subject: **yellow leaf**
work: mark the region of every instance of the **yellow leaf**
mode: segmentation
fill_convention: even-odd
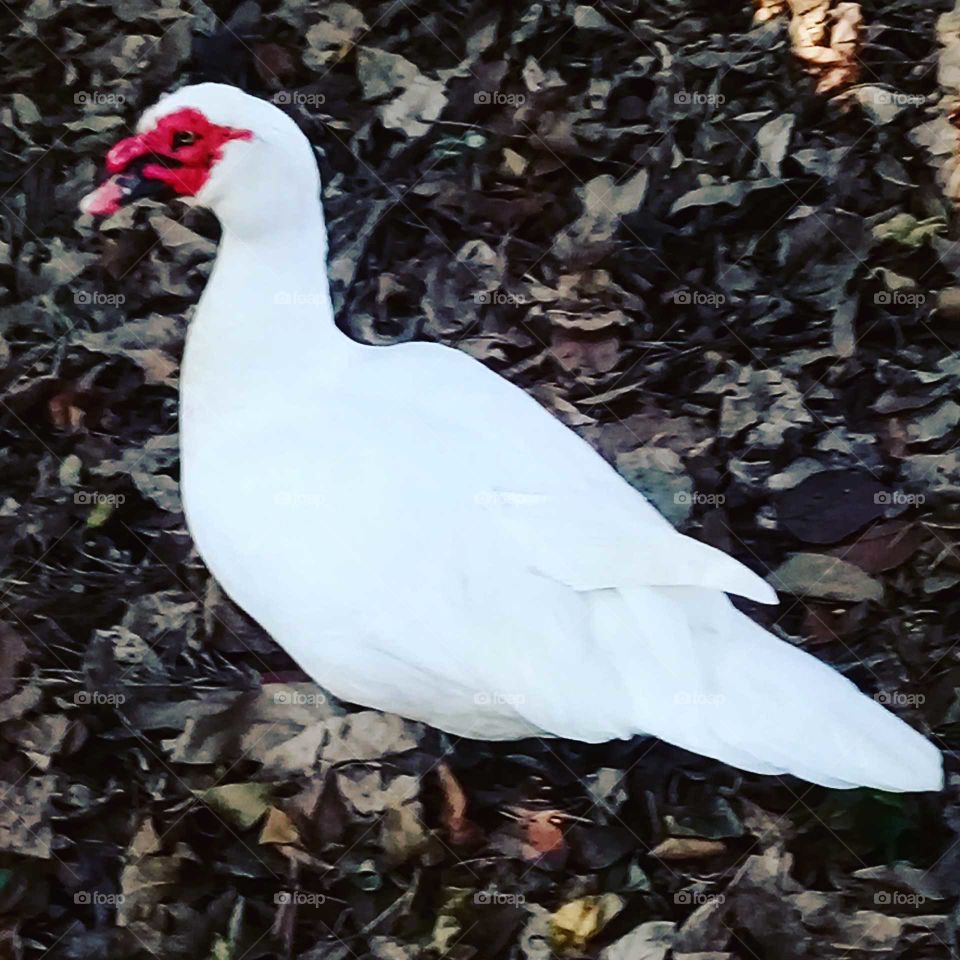
[[[613,894],[606,894],[602,896],[589,896],[578,899],[564,905],[557,910],[551,919],[551,945],[556,950],[564,952],[580,952],[623,907],[623,899]]]

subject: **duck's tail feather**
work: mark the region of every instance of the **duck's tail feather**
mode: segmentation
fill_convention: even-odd
[[[766,774],[788,773],[825,786],[843,788],[866,786],[889,791],[937,791],[943,787],[942,757],[937,747],[831,667],[774,636],[736,609],[723,594],[692,588],[655,588],[659,600],[651,606],[650,596],[626,590],[621,594],[641,631],[631,650],[631,693],[642,729],[663,739],[746,770]],[[688,628],[665,643],[664,626],[675,625],[678,607]],[[674,610],[650,617],[650,612],[663,602]]]

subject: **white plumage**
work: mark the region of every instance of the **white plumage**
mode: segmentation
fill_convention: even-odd
[[[793,774],[830,787],[864,785],[893,790],[936,790],[942,786],[941,756],[935,747],[829,667],[768,633],[734,608],[725,593],[774,604],[776,596],[764,581],[727,555],[678,533],[589,446],[521,391],[457,350],[423,342],[378,349],[354,343],[334,326],[325,273],[326,240],[315,160],[307,140],[280,110],[230,87],[208,84],[181,89],[146,113],[141,129],[175,109],[194,106],[214,122],[253,130],[253,140],[229,142],[197,200],[211,207],[224,225],[218,261],[192,322],[183,363],[181,397],[182,487],[188,523],[203,558],[228,593],[267,629],[318,682],[345,700],[419,719],[457,735],[497,740],[542,734],[595,742],[647,733],[752,772]]]

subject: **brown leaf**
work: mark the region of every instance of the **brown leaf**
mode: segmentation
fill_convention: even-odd
[[[300,836],[295,824],[283,810],[272,806],[268,808],[266,820],[259,836],[260,844],[300,845]]]
[[[423,810],[420,802],[405,802],[397,806],[391,806],[385,810],[381,833],[381,840],[386,860],[391,865],[403,864],[418,856],[428,848],[432,835],[423,822]]]
[[[270,784],[248,782],[222,785],[195,792],[197,797],[221,817],[241,830],[249,829],[263,817],[270,807],[269,800],[273,791]]]
[[[767,22],[785,13],[788,8],[787,0],[754,0],[755,10],[753,22],[757,25]]]
[[[878,523],[859,535],[851,546],[840,546],[826,552],[855,564],[869,574],[878,574],[898,567],[915,555],[926,538],[923,528],[918,524],[900,520],[892,520]]]
[[[858,3],[829,0],[788,0],[792,16],[789,30],[794,54],[817,81],[816,91],[820,94],[831,94],[856,82],[861,72],[858,57],[863,28],[863,16]]]
[[[513,812],[519,815],[519,823],[523,833],[522,858],[533,862],[542,858],[564,854],[567,848],[563,827],[565,820],[564,813],[556,810],[518,810],[514,808]]]
[[[693,837],[668,837],[660,843],[651,851],[651,855],[666,861],[680,861],[702,859],[720,855],[726,852],[727,848],[721,840],[711,840]]]
[[[447,763],[440,763],[437,767],[437,774],[441,791],[442,803],[440,818],[445,831],[451,843],[456,846],[471,846],[479,842],[482,836],[480,829],[468,818],[468,800],[465,792]]]
[[[360,47],[357,59],[357,74],[365,100],[379,100],[388,95],[392,98],[376,108],[385,127],[404,132],[411,140],[426,134],[447,103],[444,83],[425,76],[415,64],[401,55],[367,47]]]
[[[0,700],[12,694],[18,685],[18,678],[25,672],[29,654],[29,649],[17,630],[8,624],[0,620]]]
[[[297,73],[297,58],[290,48],[276,43],[256,43],[253,48],[253,61],[255,69],[263,82],[271,88],[279,86],[289,87],[295,82]]]
[[[619,338],[611,337],[595,340],[590,340],[565,336],[555,333],[552,338],[551,351],[562,368],[569,372],[606,373],[614,369],[619,359]]]
[[[52,851],[53,833],[48,821],[49,808],[56,778],[50,775],[39,777],[31,777],[13,784],[0,781],[0,851],[44,859],[50,858]]]

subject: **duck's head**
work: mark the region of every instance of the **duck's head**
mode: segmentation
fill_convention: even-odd
[[[225,227],[246,233],[260,233],[278,229],[314,212],[319,204],[319,176],[311,145],[292,119],[274,105],[226,84],[206,83],[182,87],[142,113],[134,135],[117,142],[106,155],[107,180],[81,200],[81,212],[108,217],[124,205],[145,197],[161,199],[179,197],[190,203],[209,207]]]

